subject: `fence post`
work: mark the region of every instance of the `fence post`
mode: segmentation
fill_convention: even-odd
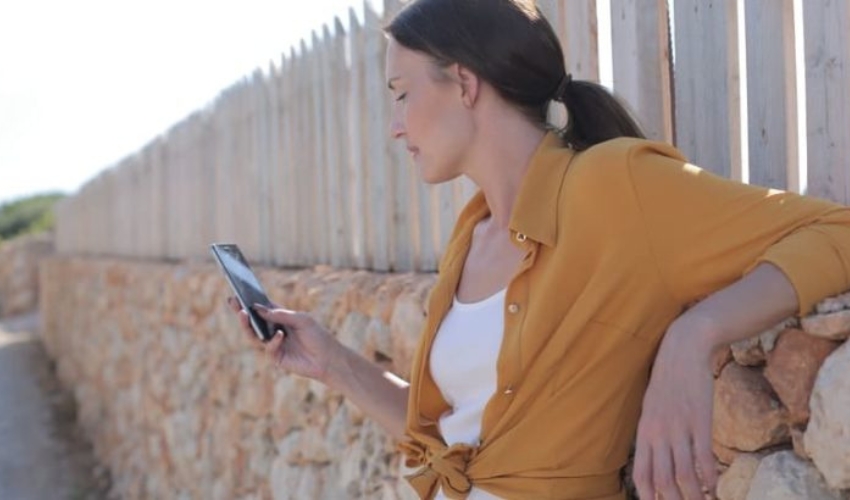
[[[549,21],[559,38],[564,52],[566,71],[571,73],[574,78],[599,82],[598,43],[598,27],[596,11],[596,0],[540,0],[540,6],[541,10]]]
[[[275,229],[276,239],[279,243],[276,261],[278,265],[290,264],[295,261],[297,239],[296,230],[300,207],[297,203],[297,184],[300,180],[297,176],[295,164],[297,151],[301,148],[301,144],[297,142],[298,126],[297,105],[298,100],[295,93],[296,74],[296,54],[293,47],[288,58],[283,58],[281,68],[281,95],[279,103],[281,118],[281,127],[282,137],[281,144],[283,160],[278,171],[278,180],[276,184],[282,195],[274,197],[279,200],[278,208],[282,217],[280,226]]]
[[[693,162],[706,169],[727,177],[742,178],[740,95],[740,81],[737,22],[737,0],[680,0],[674,4],[676,50],[675,91],[675,120],[677,145]]]
[[[389,226],[392,220],[389,183],[390,179],[385,151],[387,131],[384,127],[385,123],[387,94],[383,68],[385,48],[385,41],[380,29],[381,22],[368,0],[364,5],[365,31],[364,50],[365,64],[364,75],[366,98],[368,105],[366,147],[367,191],[367,201],[368,205],[366,235],[370,267],[375,270],[386,271],[390,269],[390,235]]]
[[[215,171],[215,226],[213,239],[217,242],[224,242],[230,239],[229,228],[232,212],[233,197],[231,192],[232,186],[229,174],[229,167],[231,155],[232,135],[227,133],[232,104],[232,85],[220,94],[216,102],[217,111],[214,117]]]
[[[254,112],[252,122],[254,133],[253,144],[255,152],[254,171],[254,184],[256,188],[256,225],[257,251],[253,258],[262,262],[269,262],[271,257],[269,233],[271,224],[270,213],[272,209],[270,174],[272,168],[269,133],[271,125],[269,116],[271,112],[267,78],[271,78],[271,71],[268,77],[259,69],[254,74],[251,87],[252,105]]]
[[[673,143],[671,88],[670,75],[672,70],[669,50],[670,42],[667,0],[611,0],[613,75],[613,89],[631,108],[649,138]]]
[[[366,154],[365,140],[367,136],[366,125],[366,116],[368,112],[364,83],[365,53],[364,30],[355,13],[354,8],[349,8],[349,32],[350,78],[348,105],[348,136],[349,150],[348,165],[351,182],[347,189],[351,192],[347,216],[347,220],[351,230],[350,252],[352,253],[352,264],[359,268],[367,267],[366,223],[367,215],[367,179],[365,162]]]
[[[384,104],[383,125],[376,133],[383,139],[388,178],[387,207],[391,213],[388,221],[390,238],[389,237],[390,253],[389,268],[396,271],[412,269],[415,255],[414,245],[418,238],[419,230],[412,216],[416,205],[417,191],[414,182],[418,182],[412,174],[412,166],[404,142],[390,137],[390,95],[385,84],[381,86],[382,94],[374,96]],[[398,0],[383,0],[383,18],[388,19],[402,7]],[[384,52],[387,45],[382,44],[381,61],[385,58]],[[385,78],[382,67],[378,73]]]
[[[746,0],[747,75],[749,109],[748,114],[750,169],[749,181],[755,184],[780,189],[799,189],[799,186],[789,186],[789,173],[798,167],[798,154],[796,72],[794,40],[793,0]]]
[[[808,194],[847,204],[850,200],[850,129],[850,56],[850,6],[847,1],[815,2],[803,2],[806,64],[807,127],[808,133]]]
[[[267,86],[269,99],[269,127],[270,169],[268,173],[269,193],[269,225],[268,229],[269,253],[269,263],[278,265],[283,263],[280,254],[284,243],[281,239],[281,235],[283,226],[284,210],[282,205],[285,201],[283,194],[285,187],[283,183],[282,172],[284,168],[286,150],[284,148],[284,118],[282,113],[283,85],[285,62],[285,58],[281,57],[279,69],[270,63]]]
[[[311,166],[312,148],[309,142],[309,138],[312,128],[310,124],[311,102],[309,72],[309,63],[306,43],[302,39],[298,58],[297,87],[298,126],[297,147],[296,177],[299,181],[300,185],[297,191],[297,208],[300,215],[297,221],[297,241],[298,257],[295,263],[300,266],[307,265],[312,257],[313,242],[309,239],[310,229],[314,224],[313,210],[310,203],[313,174]]]

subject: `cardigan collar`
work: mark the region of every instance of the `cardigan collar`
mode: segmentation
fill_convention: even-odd
[[[574,154],[565,155],[565,148],[561,145],[561,140],[554,132],[548,132],[533,155],[527,172],[524,177],[512,211],[509,228],[516,233],[553,248],[557,241],[557,237],[559,197],[562,185],[562,179]]]
[[[558,201],[562,185],[561,181],[575,152],[566,156],[560,139],[555,133],[550,131],[545,135],[532,156],[528,170],[524,176],[512,210],[508,226],[512,233],[521,235],[551,247],[557,243],[557,225]],[[490,213],[483,192],[479,190],[468,203],[459,216],[459,230],[469,235],[476,224]]]

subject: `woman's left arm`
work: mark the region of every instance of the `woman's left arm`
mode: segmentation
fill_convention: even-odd
[[[634,479],[642,498],[652,499],[657,491],[666,500],[702,498],[700,484],[714,487],[716,472],[711,446],[713,388],[712,353],[729,343],[758,334],[790,316],[808,314],[819,300],[850,289],[850,206],[732,181],[692,166],[674,148],[656,143],[636,142],[629,149],[625,164],[630,191],[623,191],[619,199],[634,198],[630,213],[638,214],[648,249],[677,309],[696,303],[671,323],[660,343],[645,397],[637,434]]]
[[[638,427],[634,474],[634,480],[641,497],[651,499],[658,493],[666,500],[703,498],[703,487],[712,492],[716,484],[716,465],[712,450],[713,373],[711,364],[712,354],[729,344],[750,337],[775,325],[798,311],[799,303],[795,289],[780,268],[764,262],[740,280],[708,296],[675,320],[668,329],[660,345],[643,403],[643,411]]]

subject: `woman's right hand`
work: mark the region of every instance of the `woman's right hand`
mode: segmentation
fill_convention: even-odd
[[[260,341],[252,330],[247,311],[243,311],[237,300],[232,297],[227,300],[232,310],[238,314],[243,332],[258,350],[263,350],[276,366],[285,371],[314,379],[337,391],[350,400],[366,414],[373,418],[396,439],[404,439],[408,397],[409,392],[407,383],[357,352],[346,347],[309,315],[276,307],[272,309],[255,307],[260,316],[270,323],[282,325],[288,330],[289,334],[277,333],[267,344]]]
[[[238,301],[232,296],[227,300],[230,307],[238,316],[243,332],[257,349],[264,351],[276,367],[287,372],[325,382],[333,359],[340,349],[341,345],[329,332],[318,324],[309,314],[287,310],[279,307],[271,308],[255,305],[254,309],[270,324],[284,325],[290,334],[286,335],[278,329],[272,340],[265,343],[258,339],[251,326],[248,312],[242,309]]]

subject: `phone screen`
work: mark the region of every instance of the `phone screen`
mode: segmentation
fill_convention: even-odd
[[[237,245],[233,244],[212,244],[211,248],[243,308],[247,310],[251,319],[252,326],[257,334],[262,340],[267,341],[274,337],[275,330],[251,307],[257,303],[271,307],[273,306],[264,290]]]

